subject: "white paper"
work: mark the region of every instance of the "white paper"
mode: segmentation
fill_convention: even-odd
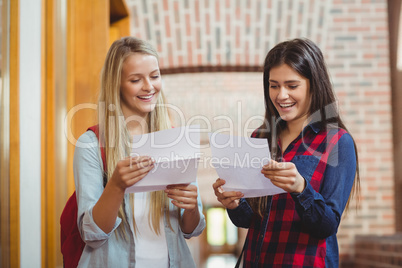
[[[245,198],[279,194],[286,191],[272,184],[270,180],[261,173],[262,166],[270,162],[270,153],[268,143],[266,139],[239,137],[216,133],[209,133],[209,138],[213,161],[212,164],[216,170],[220,178],[225,180],[226,184],[222,188],[226,191],[239,191],[243,193]]]
[[[200,129],[199,125],[188,126],[169,129],[142,135],[137,135],[133,137],[133,142],[131,145],[131,156],[151,156],[155,161],[153,169],[141,180],[136,183],[132,186],[126,189],[126,193],[157,191],[166,189],[166,185],[177,184],[189,184],[196,181],[196,176],[198,167],[198,163],[200,155]]]

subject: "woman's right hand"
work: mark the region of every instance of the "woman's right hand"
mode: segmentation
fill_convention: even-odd
[[[138,156],[134,157],[128,157],[123,159],[118,162],[111,178],[110,181],[122,190],[124,190],[129,187],[133,185],[145,177],[148,173],[154,166],[154,161],[151,157],[147,156]]]
[[[244,195],[243,193],[236,191],[225,192],[222,187],[226,182],[222,179],[218,178],[214,184],[213,185],[214,192],[216,196],[218,201],[226,208],[229,209],[234,209],[238,207],[239,205],[239,199],[243,197]]]

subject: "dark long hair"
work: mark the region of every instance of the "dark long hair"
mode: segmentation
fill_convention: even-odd
[[[258,130],[258,137],[268,139],[272,157],[277,160],[281,158],[281,153],[278,148],[277,143],[282,131],[286,128],[286,121],[281,120],[280,116],[269,96],[269,82],[270,70],[283,64],[286,64],[302,76],[308,79],[310,83],[310,94],[311,100],[308,113],[310,117],[320,129],[324,129],[330,124],[335,124],[340,128],[347,130],[339,115],[336,99],[322,52],[310,39],[292,39],[278,44],[270,50],[265,59],[263,73],[264,94],[265,102],[265,119],[263,124]],[[268,197],[249,198],[248,200],[254,211],[262,216],[266,209]],[[359,192],[360,184],[359,170],[357,161],[355,178],[352,191],[347,204],[348,209],[350,199]],[[356,157],[358,161],[357,149],[354,141]]]

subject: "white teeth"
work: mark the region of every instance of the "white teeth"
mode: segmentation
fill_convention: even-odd
[[[148,95],[150,96],[140,96],[142,97],[138,96],[138,98],[143,99],[150,99],[154,96],[152,95]]]
[[[281,106],[279,107],[286,108],[290,107],[294,105],[294,103],[290,104],[278,104]]]

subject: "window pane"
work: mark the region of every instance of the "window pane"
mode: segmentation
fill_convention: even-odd
[[[226,241],[225,234],[226,225],[225,222],[226,212],[224,209],[220,208],[211,208],[207,210],[207,221],[208,219],[207,228],[207,239],[209,244],[213,246],[220,246],[224,245]]]

